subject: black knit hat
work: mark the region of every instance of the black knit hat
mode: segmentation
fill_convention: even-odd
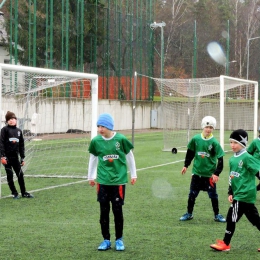
[[[242,129],[238,129],[238,130],[233,131],[230,136],[230,140],[236,141],[237,142],[244,147],[246,147],[248,140],[248,135],[246,131]]]
[[[14,118],[17,119],[14,113],[10,111],[7,111],[6,116],[5,114],[6,121],[7,123],[10,119]]]

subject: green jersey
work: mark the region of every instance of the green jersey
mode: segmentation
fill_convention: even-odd
[[[231,186],[233,194],[233,199],[244,202],[254,204],[256,200],[256,193],[255,176],[260,169],[259,162],[251,155],[245,150],[239,154],[234,154],[234,156],[230,158],[229,163],[230,170],[229,177],[229,185]]]
[[[217,159],[224,156],[225,154],[219,143],[213,135],[211,135],[208,139],[204,138],[202,134],[197,134],[192,138],[188,144],[188,149],[192,150],[195,154],[192,171],[192,173],[200,176],[207,177],[211,177],[214,172],[215,172],[217,164]]]
[[[92,139],[89,146],[89,152],[98,158],[97,177],[97,182],[101,184],[108,185],[119,185],[124,184],[128,182],[127,173],[127,166],[126,155],[133,149],[133,145],[131,143],[124,135],[118,133],[114,133],[116,134],[110,139],[104,139],[100,134]]]
[[[259,138],[253,140],[251,144],[249,146],[247,150],[248,152],[249,153],[255,157],[255,158],[260,159],[260,137],[257,137]]]

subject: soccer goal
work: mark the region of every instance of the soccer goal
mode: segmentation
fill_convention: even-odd
[[[96,122],[97,118],[98,98],[98,75],[92,74],[30,67],[14,65],[0,64],[0,82],[1,90],[0,105],[2,113],[2,128],[5,124],[5,115],[7,111],[11,111],[16,114],[18,127],[22,129],[25,141],[25,145],[26,163],[23,169],[25,176],[40,177],[83,178],[87,176],[88,158],[88,146],[89,142],[97,133]],[[5,180],[5,172],[4,167],[1,167],[1,181]]]
[[[201,121],[203,117],[209,115],[215,117],[217,121],[217,126],[213,133],[219,140],[221,145],[224,150],[229,150],[229,136],[232,131],[241,128],[249,132],[249,141],[257,137],[258,91],[258,82],[225,76],[211,78],[183,79],[166,79],[154,78],[161,95],[161,102],[162,114],[161,123],[163,127],[164,145],[164,151],[171,151],[174,147],[179,151],[186,151],[187,144],[193,135],[201,132]]]

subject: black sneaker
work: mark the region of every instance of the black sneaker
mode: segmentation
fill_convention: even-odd
[[[18,193],[14,194],[13,195],[13,199],[19,199],[20,198]]]
[[[23,195],[22,193],[22,197],[25,198],[33,198],[35,197],[31,194],[27,192],[26,191]]]

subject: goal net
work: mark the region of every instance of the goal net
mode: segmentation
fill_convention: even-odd
[[[0,64],[0,74],[1,96],[0,102],[2,114],[2,128],[5,124],[5,115],[8,110],[14,112],[17,118],[17,125],[23,132],[25,143],[25,165],[23,169],[25,176],[42,177],[50,177],[83,178],[87,175],[88,159],[88,144],[91,138],[97,134],[96,122],[97,118],[98,84],[98,76],[94,74],[81,73],[21,66],[13,65]],[[1,180],[4,181],[6,176],[4,167],[1,167]]]
[[[201,122],[202,118],[209,115],[215,117],[217,121],[217,126],[213,133],[216,138],[218,138],[223,149],[229,150],[229,136],[232,131],[241,128],[248,131],[249,135],[249,141],[257,137],[257,122],[258,100],[258,82],[246,80],[225,76],[220,77],[191,79],[163,79],[153,78],[160,91],[161,99],[162,116],[161,121],[164,139],[164,151],[170,151],[174,148],[177,148],[177,151],[186,151],[187,144],[193,135],[201,132]]]

